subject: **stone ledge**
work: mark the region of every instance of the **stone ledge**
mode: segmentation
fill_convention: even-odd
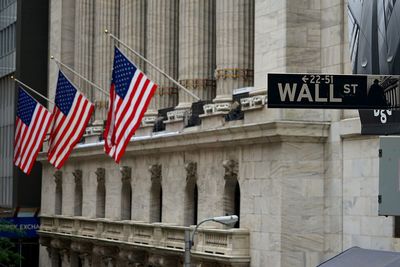
[[[324,142],[328,138],[330,123],[316,122],[307,122],[281,121],[277,122],[260,123],[243,125],[233,125],[229,124],[213,129],[209,129],[198,131],[178,132],[166,133],[155,135],[144,136],[133,138],[126,150],[126,155],[132,154],[136,155],[177,151],[183,151],[189,149],[199,149],[211,147],[221,147],[231,145],[235,146],[240,145],[260,143],[279,142],[285,141],[319,143]],[[103,151],[103,142],[79,146],[70,154],[70,159],[86,157],[108,157]],[[39,161],[46,162],[46,155],[42,152],[38,158]]]

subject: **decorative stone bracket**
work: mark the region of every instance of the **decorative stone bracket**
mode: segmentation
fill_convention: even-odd
[[[125,166],[124,166],[120,168],[121,173],[122,177],[121,175],[121,180],[123,184],[126,183],[130,183],[131,179],[131,175],[132,171],[131,167]]]
[[[238,175],[238,162],[235,160],[224,160],[222,164],[225,170],[225,172],[224,179],[226,180],[237,179]]]
[[[152,182],[159,181],[160,183],[161,179],[161,173],[162,171],[161,164],[156,164],[149,166],[149,171],[151,175],[151,180]]]
[[[103,168],[97,168],[96,172],[95,173],[97,177],[97,183],[100,184],[104,184],[105,182],[105,169]]]
[[[197,179],[197,163],[192,161],[185,164],[186,174],[186,182],[191,181],[196,181]]]
[[[82,184],[82,170],[78,169],[74,171],[73,174],[73,175],[75,179],[75,184],[79,185]]]
[[[54,174],[55,182],[57,186],[61,186],[62,182],[62,171],[57,170]]]

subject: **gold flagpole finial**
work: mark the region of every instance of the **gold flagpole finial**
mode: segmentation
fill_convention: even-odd
[[[107,35],[108,33],[108,29],[105,29],[104,31]]]

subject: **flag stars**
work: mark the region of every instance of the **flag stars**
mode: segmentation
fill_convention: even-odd
[[[60,70],[59,74],[56,91],[56,96],[55,101],[56,105],[64,115],[68,115],[69,112],[73,103],[77,91],[75,88],[68,80]]]
[[[116,93],[122,98],[124,98],[129,88],[130,82],[132,79],[137,69],[135,65],[128,60],[116,47],[115,49],[115,54],[113,70],[112,79],[112,83],[114,84]]]
[[[27,93],[21,88],[19,88],[19,95],[18,100],[17,115],[28,127],[32,119],[33,114],[37,104],[38,104],[36,100],[34,99]]]

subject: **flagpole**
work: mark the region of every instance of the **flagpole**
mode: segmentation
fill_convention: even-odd
[[[102,92],[108,96],[109,96],[109,93],[101,88],[101,87],[92,82],[83,76],[78,73],[73,69],[55,58],[54,56],[51,56],[51,59],[55,61],[58,65],[60,65],[64,67],[82,79],[94,87]]]
[[[29,86],[22,82],[16,78],[12,76],[11,75],[11,79],[12,79],[18,83],[22,85],[26,88],[38,95],[49,102],[50,103],[54,105],[55,103],[51,100],[38,92]]]
[[[106,28],[105,33],[107,34],[112,38],[122,45],[130,51],[136,55],[147,63],[175,84],[181,89],[183,90],[197,100],[201,100],[198,96],[194,94],[183,86],[178,82],[151,62],[145,58],[140,54],[136,51],[123,42],[114,35],[111,32],[110,34]]]

